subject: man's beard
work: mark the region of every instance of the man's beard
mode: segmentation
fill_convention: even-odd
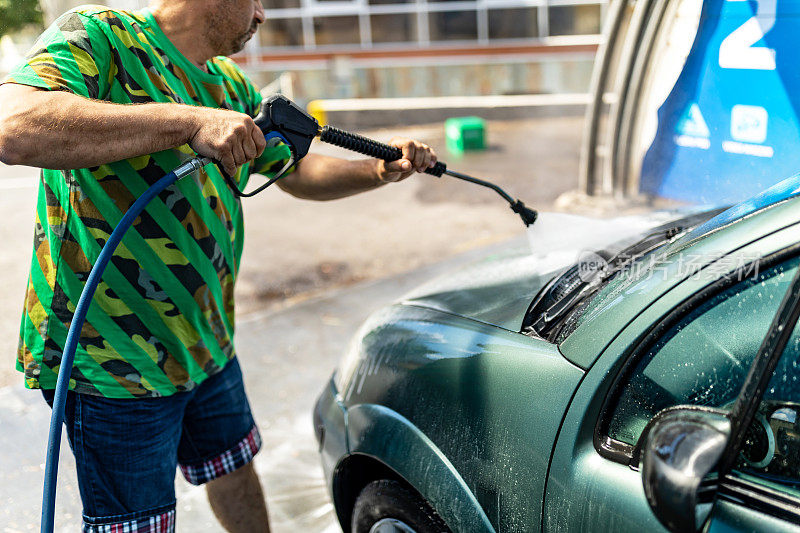
[[[251,24],[247,31],[227,40],[219,31],[222,28],[232,27],[233,22],[228,15],[227,10],[221,9],[214,13],[210,13],[206,19],[206,36],[207,40],[212,46],[216,55],[222,55],[226,56],[234,54],[242,50],[247,42],[251,37],[251,31],[255,32],[258,24],[254,19]]]
[[[234,54],[242,50],[253,35],[254,35],[258,25],[255,21],[253,21],[249,30],[238,37],[231,43],[231,47],[233,51],[226,55]]]

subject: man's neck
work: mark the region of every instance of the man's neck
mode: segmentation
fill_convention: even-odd
[[[169,3],[165,2],[152,7],[152,12],[161,30],[178,50],[189,60],[203,70],[206,70],[206,62],[216,55],[204,41],[202,34],[204,30],[204,22],[201,18],[201,10],[181,9],[177,6],[171,7]]]

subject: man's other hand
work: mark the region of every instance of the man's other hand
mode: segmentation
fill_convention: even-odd
[[[437,160],[436,154],[430,147],[423,143],[411,139],[396,137],[389,142],[390,145],[401,149],[403,158],[390,162],[379,160],[377,170],[378,179],[382,182],[395,182],[403,180],[411,175],[415,172],[424,172],[425,170],[434,166]]]
[[[204,108],[197,108],[195,115],[195,127],[188,144],[199,154],[213,159],[221,164],[224,171],[230,176],[234,175],[237,168],[257,158],[265,150],[266,142],[263,134],[255,124],[252,118],[245,114],[233,111]]]

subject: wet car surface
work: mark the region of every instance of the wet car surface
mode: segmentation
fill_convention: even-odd
[[[545,265],[525,253],[502,253],[427,285],[372,315],[352,342],[340,366],[323,391],[315,411],[315,426],[327,482],[343,530],[370,531],[362,510],[366,506],[385,508],[387,513],[371,516],[373,526],[383,519],[397,519],[410,531],[665,530],[671,511],[654,512],[646,496],[640,467],[648,429],[663,411],[680,405],[709,410],[727,420],[729,429],[716,432],[717,438],[744,423],[733,415],[736,402],[758,405],[759,397],[739,395],[757,358],[797,270],[800,215],[799,180],[795,177],[732,209],[695,213],[606,248],[600,246],[579,262]],[[757,412],[758,426],[746,420],[751,435],[726,452],[732,465],[714,492],[713,507],[697,513],[710,526],[749,530],[754,515],[764,522],[755,529],[795,531],[800,520],[798,410],[800,391],[795,370],[800,335],[794,334],[773,377],[788,383],[768,393]],[[435,518],[428,523],[396,502],[401,489]],[[742,502],[742,486],[757,496]],[[759,369],[768,379],[773,369]],[[653,440],[664,436],[653,428]]]

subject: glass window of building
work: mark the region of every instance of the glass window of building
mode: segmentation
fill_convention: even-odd
[[[373,43],[387,43],[410,42],[417,40],[417,32],[416,15],[412,13],[404,13],[402,14],[381,14],[371,15],[370,20]]]
[[[303,46],[303,39],[302,24],[300,19],[276,19],[269,18],[263,23],[259,33],[260,45],[266,47]]]
[[[536,8],[512,8],[510,9],[492,9],[488,11],[488,30],[490,39],[513,39],[538,37],[538,20]]]
[[[360,44],[359,20],[357,16],[332,16],[328,17],[314,17],[314,32],[317,45]]]
[[[301,0],[262,0],[262,4],[265,9],[278,9],[297,8],[301,8]]]
[[[467,10],[465,11],[453,11],[433,12],[429,14],[429,29],[431,41],[470,40],[477,40],[477,12],[473,10]]]
[[[405,4],[414,3],[414,0],[368,0],[368,4],[374,5],[387,4]]]
[[[552,6],[548,7],[549,29],[550,35],[570,35],[599,34],[601,26],[601,9],[599,4],[585,4],[583,5],[568,5]]]

